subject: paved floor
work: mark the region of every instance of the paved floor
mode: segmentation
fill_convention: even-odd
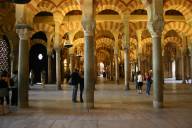
[[[29,102],[30,106],[28,109],[24,109],[12,112],[4,116],[0,116],[0,128],[192,128],[192,86],[188,85],[176,84],[166,84],[164,94],[164,108],[159,110],[152,108],[152,96],[146,96],[144,92],[141,95],[136,93],[134,84],[132,82],[130,91],[124,91],[124,84],[116,85],[112,82],[102,81],[96,85],[95,98],[95,109],[89,111],[85,110],[82,103],[75,103],[75,104],[71,102],[71,90],[69,86],[65,86],[63,91],[56,91],[56,85],[46,85],[45,89],[42,89],[40,85],[33,86],[29,92]]]

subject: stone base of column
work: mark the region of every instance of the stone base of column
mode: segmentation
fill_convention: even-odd
[[[90,109],[94,109],[94,103],[92,102],[87,103],[83,104],[85,105],[85,109],[89,111]]]
[[[184,80],[182,80],[182,84],[186,84],[186,81]]]
[[[125,90],[130,90],[129,85],[130,84],[126,84],[125,86]]]
[[[29,106],[28,102],[24,102],[26,103],[19,103],[18,107],[19,105],[19,108],[28,108]]]
[[[153,107],[156,108],[163,108],[163,102],[153,100]]]
[[[56,86],[58,87],[57,88],[58,90],[62,90],[62,88],[60,84]]]
[[[115,81],[118,86],[119,84],[119,80],[117,80]]]

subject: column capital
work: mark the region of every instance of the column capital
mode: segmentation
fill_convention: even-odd
[[[57,11],[53,13],[53,16],[55,24],[61,25],[63,21],[64,16],[63,16],[61,12]]]
[[[82,21],[82,25],[84,30],[85,36],[93,36],[94,34],[95,29],[96,25],[96,21],[94,19],[90,19],[86,17],[84,17]]]
[[[152,37],[161,37],[164,25],[164,20],[162,19],[158,19],[160,20],[152,21],[148,21],[147,25],[148,29],[151,34]]]
[[[122,43],[122,47],[124,50],[128,50],[129,48],[129,44],[125,43]]]
[[[32,29],[29,25],[25,24],[17,24],[16,27],[16,33],[20,36],[18,37],[22,40],[28,40],[30,36],[31,33],[30,32]]]
[[[57,46],[54,47],[54,48],[56,52],[60,52],[61,51],[61,47]]]

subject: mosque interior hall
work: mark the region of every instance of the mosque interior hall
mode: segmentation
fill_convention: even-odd
[[[0,128],[97,128],[178,128],[192,128],[192,5],[192,0],[0,0],[0,81],[4,80],[1,72],[7,72],[11,79],[18,71],[16,85],[17,91],[16,95],[8,81],[9,91],[5,91],[0,82],[0,97],[6,99],[0,106]],[[74,78],[78,85],[70,84],[74,73],[78,75]],[[13,96],[17,97],[17,105],[11,105]],[[83,80],[82,89],[80,80]],[[6,102],[8,96],[10,103]]]

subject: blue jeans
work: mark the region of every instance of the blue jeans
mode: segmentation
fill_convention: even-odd
[[[77,97],[78,85],[73,85],[72,100],[74,102],[78,101],[77,100]]]
[[[150,81],[146,81],[146,94],[149,95],[150,95],[150,91],[151,85]]]

